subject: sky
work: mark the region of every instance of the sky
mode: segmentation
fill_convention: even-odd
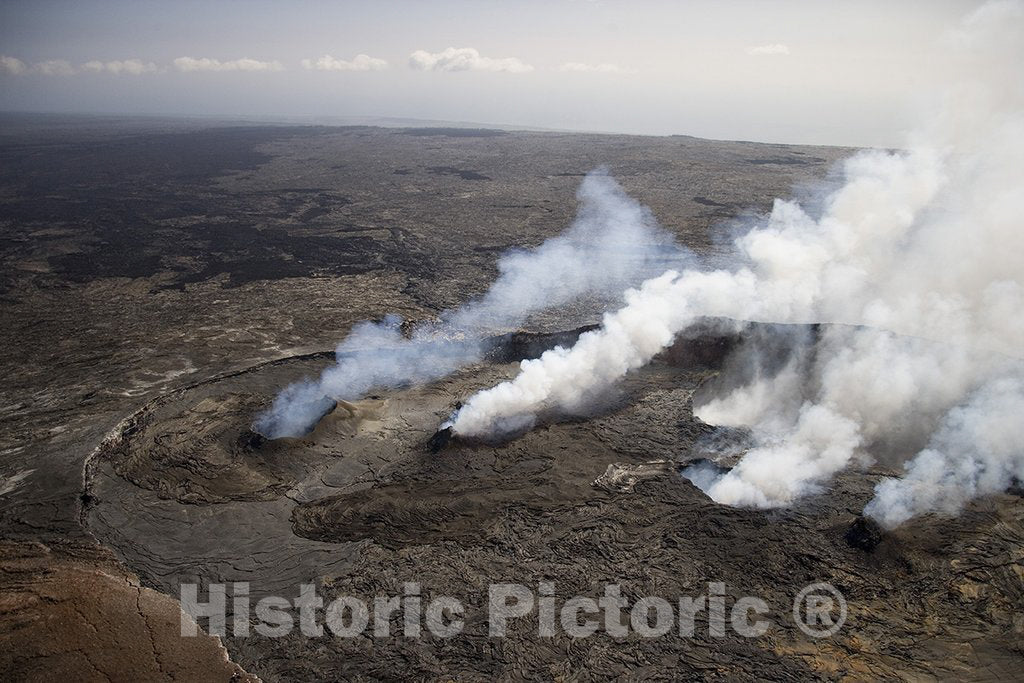
[[[558,0],[306,1],[255,2],[3,0],[0,4],[0,111],[24,111],[279,118],[392,117],[573,130],[858,146],[896,146],[958,68],[946,32],[980,3],[966,0],[761,0],[675,1]]]

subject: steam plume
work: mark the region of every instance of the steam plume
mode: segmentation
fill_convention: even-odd
[[[323,372],[319,380],[296,383],[279,393],[269,410],[257,417],[254,428],[269,438],[304,435],[323,411],[324,396],[348,400],[359,399],[370,390],[424,382],[441,377],[480,358],[483,351],[482,340],[487,333],[517,326],[535,312],[588,296],[610,303],[621,300],[622,290],[659,272],[671,264],[685,264],[689,257],[656,222],[650,212],[625,194],[621,188],[602,168],[586,176],[578,191],[579,212],[569,229],[532,250],[515,251],[506,255],[498,262],[499,276],[481,298],[441,315],[437,323],[420,326],[407,338],[401,332],[401,319],[392,316],[379,323],[361,322],[336,349],[336,364]]]
[[[453,430],[463,436],[491,436],[527,428],[545,411],[575,411],[626,373],[645,364],[701,316],[724,316],[748,320],[845,323],[830,328],[819,342],[813,359],[760,379],[698,409],[709,422],[750,425],[760,443],[729,473],[697,478],[713,500],[734,505],[773,507],[819,490],[839,471],[883,456],[905,464],[905,477],[882,482],[866,512],[890,527],[928,510],[952,513],[973,496],[1003,489],[1015,478],[1024,480],[1024,370],[1019,356],[1024,346],[1024,107],[1019,65],[1024,61],[1024,12],[1019,2],[985,4],[951,38],[973,69],[971,83],[951,92],[938,112],[910,138],[905,152],[866,151],[845,162],[843,185],[826,197],[820,215],[812,216],[796,203],[777,200],[768,218],[735,242],[737,266],[725,271],[670,270],[625,293],[626,306],[605,315],[601,328],[582,336],[572,349],[554,348],[539,359],[524,361],[518,377],[472,396],[454,419]]]

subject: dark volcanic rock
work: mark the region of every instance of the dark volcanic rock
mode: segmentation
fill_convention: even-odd
[[[864,516],[858,516],[850,526],[844,537],[847,543],[852,547],[869,552],[874,551],[877,546],[881,543],[884,537],[884,533],[880,526],[874,521]]]
[[[449,175],[456,176],[464,180],[483,181],[488,181],[493,179],[477,171],[468,169],[461,169],[449,166],[432,166],[427,170],[436,175]]]
[[[437,453],[447,446],[453,437],[453,432],[452,427],[446,427],[435,432],[428,441],[427,446],[431,453],[435,454]]]

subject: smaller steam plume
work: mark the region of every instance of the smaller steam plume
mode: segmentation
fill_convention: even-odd
[[[876,495],[864,512],[886,526],[895,526],[921,513],[934,511],[949,515],[957,514],[967,502],[976,497],[1004,491],[1015,482],[1024,481],[1024,449],[1022,439],[1021,417],[1024,413],[1024,377],[1019,376],[994,379],[971,394],[965,403],[954,408],[944,417],[928,445],[906,465],[903,477],[883,481],[876,489]]]
[[[323,372],[319,379],[299,382],[283,389],[268,410],[258,416],[252,428],[269,438],[292,437],[306,435],[322,414],[325,399],[357,400],[372,390],[425,382],[443,377],[461,367],[479,360],[484,352],[483,339],[492,332],[517,327],[533,313],[587,297],[610,303],[621,300],[621,292],[672,265],[685,265],[691,257],[658,225],[650,211],[628,196],[603,168],[585,177],[577,193],[579,212],[568,230],[530,250],[517,250],[503,256],[498,263],[499,275],[482,297],[441,315],[439,321],[418,326],[408,338],[401,333],[401,319],[391,316],[380,322],[364,322],[356,325],[336,349],[336,364]]]

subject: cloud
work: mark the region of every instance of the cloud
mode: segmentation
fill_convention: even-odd
[[[564,72],[589,73],[620,74],[627,74],[636,73],[635,69],[621,67],[617,65],[608,63],[593,64],[578,62],[566,62],[559,66],[558,70]]]
[[[33,64],[32,70],[41,74],[49,76],[69,76],[74,74],[75,70],[71,63],[65,60],[59,59],[54,60],[49,60]]]
[[[770,56],[779,55],[790,55],[790,50],[787,45],[779,43],[773,43],[756,46],[752,46],[745,49],[748,55],[766,55]]]
[[[152,62],[144,62],[138,59],[118,60],[107,61],[93,60],[83,63],[77,68],[68,61],[61,59],[48,60],[34,63],[30,65],[17,58],[6,56],[0,56],[0,73],[5,73],[13,75],[23,75],[33,73],[48,76],[70,76],[80,72],[123,74],[130,74],[135,75],[155,72],[159,70],[156,64]]]
[[[116,60],[104,62],[97,60],[92,60],[81,65],[81,69],[88,72],[99,73],[105,72],[117,75],[125,74],[134,75],[139,75],[145,73],[152,73],[158,71],[157,65],[152,62],[146,62],[136,59],[129,59],[127,60]]]
[[[409,58],[410,67],[417,70],[450,71],[482,71],[520,73],[533,71],[534,67],[514,57],[498,58],[483,57],[475,48],[458,48],[450,47],[441,52],[433,53],[422,50],[418,50],[412,53]]]
[[[360,53],[350,61],[338,59],[328,54],[322,56],[316,60],[303,59],[300,64],[306,69],[311,69],[329,71],[369,71],[387,69],[388,61]]]
[[[0,55],[0,73],[4,73],[12,75],[22,75],[28,72],[28,66],[22,60],[4,55]]]
[[[173,61],[175,68],[182,72],[213,71],[245,71],[256,72],[261,71],[265,72],[269,71],[276,72],[285,70],[283,66],[279,61],[262,61],[246,58],[224,61],[208,58],[194,58],[185,56],[177,58]]]

